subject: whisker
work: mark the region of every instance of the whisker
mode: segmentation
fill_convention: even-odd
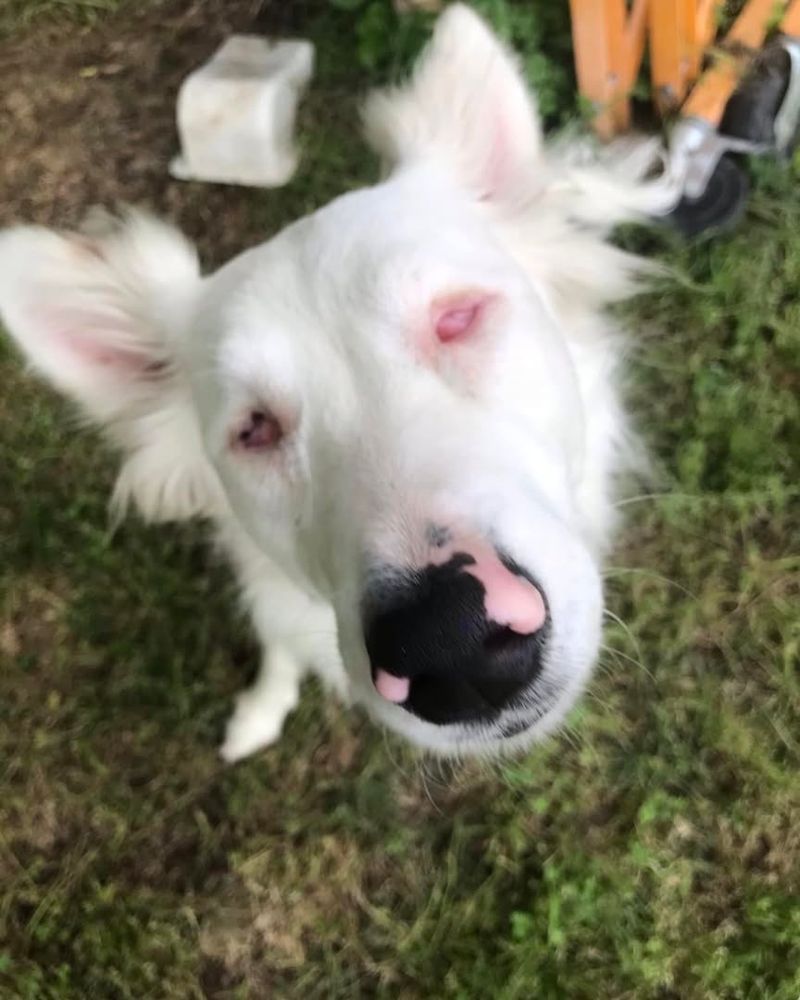
[[[421,766],[420,773],[422,787],[429,802],[436,812],[442,815],[441,807],[438,804],[431,793],[429,782],[429,778],[430,776],[427,770],[426,761],[420,761]]]
[[[632,645],[637,656],[642,660],[642,651],[638,640],[628,625],[617,615],[608,608],[603,608],[603,614],[620,627],[628,637]]]
[[[615,647],[610,646],[602,643],[600,648],[604,651],[628,661],[638,667],[649,679],[655,683],[655,676],[644,664],[641,660],[634,657]]]
[[[615,502],[613,506],[616,508],[620,508],[644,501],[665,499],[700,500],[704,499],[703,494],[677,493],[673,491],[656,492],[644,493],[624,498]]]
[[[576,751],[580,750],[585,741],[582,733],[574,723],[563,725],[560,733],[561,737]]]
[[[676,588],[694,600],[697,600],[697,595],[679,582],[659,572],[639,567],[618,567],[612,566],[606,568],[603,574],[603,578],[612,578],[617,575],[626,574],[633,574],[651,577],[666,583]]]
[[[404,766],[396,755],[390,732],[386,729],[382,727],[382,736],[386,755],[390,763],[401,776],[407,781],[412,780],[412,775]]]

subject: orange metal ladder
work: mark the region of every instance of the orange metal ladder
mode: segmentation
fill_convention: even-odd
[[[580,92],[593,108],[596,132],[606,139],[630,126],[630,95],[640,71],[645,50],[649,51],[651,81],[656,105],[662,113],[680,110],[681,115],[701,119],[716,128],[721,121],[726,105],[756,51],[774,27],[791,37],[800,37],[800,0],[748,0],[726,35],[709,54],[709,46],[716,37],[717,19],[725,0],[570,0],[576,68]],[[710,54],[710,67],[701,73],[705,55]]]

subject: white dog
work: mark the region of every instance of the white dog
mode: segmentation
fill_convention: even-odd
[[[307,671],[414,744],[445,754],[482,753],[523,747],[559,722],[583,686],[599,648],[602,605],[599,559],[613,532],[614,482],[631,453],[614,379],[621,342],[603,306],[628,294],[641,263],[606,243],[612,224],[641,213],[663,211],[672,197],[661,184],[641,181],[654,149],[648,146],[590,162],[575,144],[543,149],[537,113],[512,57],[473,12],[454,4],[442,16],[409,84],[371,98],[365,114],[368,139],[391,167],[387,181],[339,198],[206,278],[200,276],[194,251],[175,230],[134,213],[113,227],[73,236],[24,226],[0,235],[0,309],[6,325],[36,368],[105,429],[125,457],[113,499],[123,508],[132,500],[148,520],[210,517],[235,567],[265,653],[258,680],[239,700],[221,753],[233,761],[277,739]]]

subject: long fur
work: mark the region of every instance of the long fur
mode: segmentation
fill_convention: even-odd
[[[276,739],[307,670],[414,743],[450,755],[519,749],[557,724],[581,690],[598,650],[601,605],[599,560],[613,538],[615,483],[636,452],[616,383],[625,340],[605,307],[631,294],[648,265],[613,246],[608,237],[616,223],[666,211],[677,196],[666,180],[647,180],[658,151],[645,141],[599,150],[580,137],[544,144],[533,98],[523,84],[515,58],[468,7],[453,3],[442,16],[410,82],[369,98],[364,115],[367,138],[385,159],[388,178],[377,186],[347,195],[203,279],[193,250],[178,232],[139,213],[97,221],[77,236],[19,226],[0,235],[0,309],[7,327],[35,368],[103,428],[123,457],[113,501],[119,513],[133,503],[148,520],[210,517],[237,573],[265,654],[258,683],[239,699],[222,752],[234,760]],[[426,564],[430,524],[468,525],[511,555],[543,588],[552,621],[542,676],[524,700],[487,726],[433,726],[381,698],[373,686],[360,617],[364,591],[383,573]],[[430,332],[429,308],[442,297],[479,294],[497,307],[469,343],[444,348]],[[280,415],[286,437],[274,455],[244,458],[235,447],[237,427],[255,407]]]

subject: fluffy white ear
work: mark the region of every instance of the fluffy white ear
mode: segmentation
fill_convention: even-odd
[[[482,200],[496,199],[512,193],[539,159],[541,148],[541,129],[536,109],[514,56],[475,12],[460,3],[450,5],[437,21],[432,39],[420,57],[411,79],[406,85],[370,95],[364,110],[365,131],[370,144],[394,165],[432,156],[457,171],[459,176]]]
[[[215,479],[204,458],[188,390],[178,367],[172,338],[200,283],[196,253],[178,232],[145,215],[130,212],[121,220],[95,217],[93,229],[81,234],[62,234],[36,227],[19,227],[0,232],[0,318],[36,370],[79,405],[127,453],[114,498],[123,506],[132,498],[149,519],[180,518],[203,512],[214,502]]]
[[[135,403],[152,395],[168,376],[171,360],[168,332],[176,298],[184,298],[200,279],[196,254],[177,232],[146,216],[131,213],[119,224],[106,216],[100,234],[62,234],[36,227],[16,227],[0,234],[0,316],[34,367],[64,393],[74,399],[99,421],[110,421]]]

